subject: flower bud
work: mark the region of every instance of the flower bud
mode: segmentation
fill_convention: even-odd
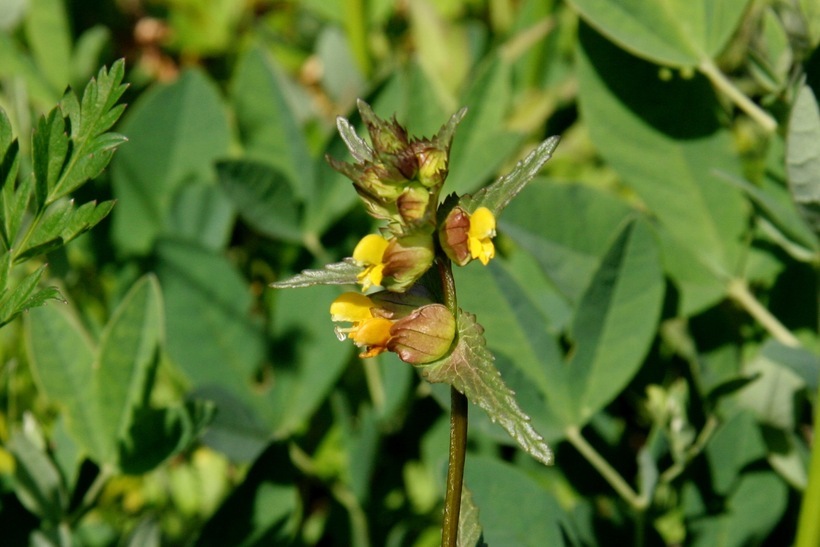
[[[401,220],[406,224],[417,226],[424,224],[430,221],[434,212],[430,206],[435,204],[431,199],[429,191],[421,185],[413,184],[406,187],[404,191],[398,198],[396,202],[397,210]]]
[[[384,253],[382,260],[384,267],[382,271],[383,280],[381,285],[389,290],[397,292],[404,292],[418,280],[432,265],[434,258],[434,248],[432,236],[425,233],[418,233],[412,235],[391,239]]]
[[[413,143],[418,164],[418,171],[417,178],[420,183],[428,188],[438,187],[442,185],[448,174],[448,161],[449,151],[445,149],[440,149],[433,145],[428,141],[417,141]]]
[[[405,148],[408,144],[408,137],[406,129],[399,124],[394,117],[392,120],[384,120],[378,117],[369,105],[363,101],[359,100],[357,104],[361,116],[369,132],[373,146],[378,154],[394,154]]]
[[[455,337],[456,327],[455,318],[445,306],[440,304],[429,304],[416,309],[409,315],[394,322],[390,330],[390,338],[387,344],[388,349],[394,352],[404,361],[411,364],[426,364],[437,360],[447,354],[451,347]]]

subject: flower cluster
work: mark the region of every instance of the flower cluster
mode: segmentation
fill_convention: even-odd
[[[456,324],[453,311],[434,299],[421,281],[438,256],[463,266],[475,258],[486,265],[494,255],[495,217],[488,207],[476,207],[474,211],[455,203],[446,212],[439,204],[440,193],[448,173],[450,148],[454,131],[465,111],[460,111],[431,139],[413,139],[396,120],[381,120],[365,102],[357,104],[373,145],[359,138],[345,120],[339,119],[339,130],[357,162],[349,163],[327,157],[331,166],[351,179],[369,214],[386,222],[380,233],[364,236],[354,250],[352,257],[359,270],[356,277],[364,293],[377,286],[383,290],[366,294],[345,293],[333,302],[330,310],[333,321],[349,323],[349,327],[337,327],[336,332],[340,339],[349,338],[362,349],[361,357],[370,357],[385,351],[393,351],[404,361],[416,364],[430,363],[448,353],[455,336]]]

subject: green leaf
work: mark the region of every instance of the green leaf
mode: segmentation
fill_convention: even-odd
[[[742,411],[733,415],[720,426],[706,447],[705,452],[711,472],[712,485],[716,492],[723,495],[729,494],[742,470],[757,460],[765,458],[766,450],[759,428],[752,414],[747,411]]]
[[[15,431],[12,435],[8,446],[15,459],[14,472],[14,490],[21,503],[30,511],[38,516],[51,525],[55,525],[63,519],[68,508],[70,499],[61,475],[59,471],[43,447],[36,444],[20,431]]]
[[[227,153],[229,142],[228,122],[217,87],[201,71],[187,70],[172,84],[153,87],[139,97],[121,126],[122,133],[129,135],[129,144],[118,153],[112,163],[112,182],[119,205],[113,215],[113,237],[120,251],[127,253],[147,253],[158,237],[167,230],[168,215],[176,193],[189,181],[213,181],[212,162]]]
[[[282,173],[265,163],[246,161],[224,161],[218,163],[216,167],[221,187],[234,203],[240,215],[251,227],[268,236],[294,242],[301,242],[303,237],[300,227],[300,207],[291,187]]]
[[[235,207],[220,186],[206,183],[195,183],[185,185],[175,195],[168,215],[168,233],[173,236],[215,251],[224,249],[230,239],[235,222]]]
[[[787,508],[788,496],[788,487],[776,474],[766,471],[758,471],[740,475],[738,483],[726,503],[725,511],[716,514],[712,512],[692,515],[688,528],[693,540],[686,543],[695,547],[733,547],[737,546],[763,544],[771,535]],[[731,447],[731,452],[736,452],[736,447]]]
[[[247,401],[248,394],[234,389],[230,390],[212,383],[195,389],[188,396],[212,402],[217,409],[216,415],[202,435],[202,443],[220,452],[234,462],[252,462],[263,452],[270,440],[270,427],[263,423],[257,411],[251,405],[254,401]],[[244,396],[245,401],[239,397]]]
[[[70,29],[68,25],[69,18],[63,0],[33,0],[29,3],[25,23],[25,31],[36,64],[53,89],[58,91],[62,90],[70,80],[71,56],[72,49]]]
[[[456,346],[449,355],[434,363],[417,367],[424,378],[432,383],[445,383],[449,384],[465,395],[469,400],[483,409],[495,422],[499,423],[528,454],[546,465],[553,464],[553,452],[531,425],[529,417],[520,409],[513,393],[505,384],[493,363],[494,358],[486,348],[483,333],[484,329],[475,320],[475,316],[461,311],[458,318],[458,340]]]
[[[269,311],[274,326],[271,362],[272,385],[268,385],[267,401],[269,405],[267,423],[273,424],[275,437],[280,438],[308,426],[311,417],[331,391],[350,360],[351,348],[340,343],[334,334],[332,324],[329,320],[329,306],[340,292],[334,287],[319,286],[295,291],[277,291],[271,295],[274,308]]]
[[[0,295],[0,326],[5,325],[24,311],[41,306],[49,300],[62,300],[62,296],[56,288],[50,287],[37,291],[37,285],[45,270],[46,265],[42,265],[35,271],[27,275],[15,288],[4,290]]]
[[[71,216],[68,222],[63,229],[60,235],[65,244],[94,227],[110,213],[115,204],[114,200],[99,202],[88,202],[79,207]]]
[[[34,175],[29,175],[24,177],[20,183],[14,191],[13,196],[10,191],[7,202],[7,206],[10,210],[8,216],[5,220],[11,249],[13,247],[23,220],[28,209],[28,206],[33,194],[34,188]]]
[[[303,200],[313,199],[315,181],[314,164],[302,131],[285,96],[283,81],[285,77],[264,50],[260,48],[251,48],[239,61],[232,83],[230,96],[235,112],[241,139],[246,147],[246,153],[250,158],[266,162],[277,168],[289,181],[296,196]]]
[[[580,427],[623,389],[639,368],[653,340],[660,315],[665,286],[657,245],[646,221],[637,220],[627,224],[614,241],[578,305],[570,333],[571,348],[564,372],[570,393],[573,424]],[[562,382],[556,381],[554,389],[562,389]]]
[[[816,253],[820,251],[820,242],[804,221],[798,214],[792,201],[780,200],[771,186],[764,188],[756,186],[742,179],[726,175],[722,177],[729,183],[743,190],[761,210],[769,221],[776,227],[788,243],[783,244],[784,249],[796,258],[805,261],[811,261]]]
[[[522,142],[524,135],[506,130],[507,115],[512,104],[512,66],[507,60],[497,56],[481,67],[461,101],[468,111],[454,141],[450,160],[448,180],[444,188],[446,192],[454,192],[460,195],[475,190],[485,181],[497,173],[503,164]]]
[[[175,456],[194,442],[213,419],[216,413],[216,407],[213,403],[204,401],[192,401],[186,404],[159,409],[142,407],[137,409],[131,426],[123,438],[120,448],[121,467],[124,473],[133,474],[144,473],[153,469],[169,458]]]
[[[700,77],[662,81],[658,76],[657,67],[624,53],[585,25],[581,27],[578,54],[579,94],[580,106],[593,143],[644,203],[688,255],[686,259],[673,257],[676,249],[664,244],[666,268],[681,265],[670,272],[674,279],[690,275],[692,257],[699,263],[695,267],[709,271],[713,278],[708,300],[687,293],[687,285],[682,286],[682,313],[691,313],[725,295],[725,281],[733,276],[742,254],[742,235],[746,229],[746,205],[741,192],[717,179],[717,172],[738,176],[740,169],[729,132],[722,128],[715,114],[720,108],[707,81]],[[663,159],[648,161],[648,152],[654,158]]]
[[[787,172],[792,196],[804,218],[816,235],[820,235],[820,145],[820,111],[815,97],[810,88],[804,84],[798,94],[790,118],[787,140]]]
[[[13,236],[11,221],[14,210],[12,209],[14,202],[16,182],[19,165],[19,143],[13,136],[11,124],[5,112],[0,107],[0,214],[0,239],[6,249],[11,248]]]
[[[633,212],[626,203],[607,193],[582,185],[574,184],[570,185],[538,180],[528,187],[522,197],[511,203],[507,214],[499,224],[499,231],[509,236],[535,259],[543,272],[569,304],[575,305],[588,285],[602,257],[611,243],[611,237],[623,224],[624,219]]]
[[[73,201],[69,200],[64,200],[60,202],[54,203],[46,209],[42,218],[33,230],[31,235],[25,246],[19,249],[17,259],[18,262],[37,254],[42,254],[53,248],[53,246],[44,247],[44,244],[53,242],[57,246],[61,246],[63,242],[60,235],[69,222],[73,211]],[[44,248],[48,250],[40,250]]]
[[[760,349],[757,355],[744,366],[744,374],[757,376],[756,380],[750,383],[739,395],[738,402],[744,408],[752,410],[760,423],[788,431],[793,430],[796,426],[797,417],[795,413],[794,402],[803,390],[808,389],[813,392],[817,389],[818,370],[820,370],[820,358],[803,348],[792,348],[781,344],[773,340],[768,340]]]
[[[240,546],[267,545],[290,545],[293,541],[299,519],[299,493],[294,482],[299,473],[291,463],[287,443],[272,443],[254,463],[242,483],[231,494],[202,528],[194,544],[198,547],[234,545]]]
[[[483,456],[470,457],[465,473],[465,482],[472,492],[474,501],[480,512],[483,530],[483,538],[487,546],[508,545],[540,547],[546,545],[565,545],[561,524],[566,518],[566,510],[561,507],[555,497],[536,480],[520,468],[501,461]]]
[[[299,274],[284,280],[271,283],[270,287],[277,288],[294,288],[307,287],[317,285],[355,285],[358,281],[357,276],[364,268],[351,258],[346,258],[344,261],[325,265],[322,269],[311,270],[311,269],[304,270]]]
[[[474,547],[484,545],[482,538],[482,531],[479,519],[479,510],[474,501],[472,492],[466,486],[462,488],[461,497],[461,507],[459,519],[459,526],[457,539],[459,547]]]
[[[259,319],[252,316],[251,311],[254,302],[246,281],[229,261],[221,255],[187,242],[164,240],[159,243],[157,271],[161,284],[165,303],[168,336],[167,349],[170,356],[189,380],[192,387],[197,390],[213,386],[226,390],[256,412],[261,412],[267,407],[263,398],[254,388],[254,379],[264,358],[265,340]]]
[[[162,327],[158,284],[152,276],[145,276],[136,283],[125,297],[104,329],[98,349],[94,347],[87,334],[70,311],[61,309],[29,314],[29,351],[39,388],[49,399],[65,408],[70,431],[94,461],[101,465],[118,466],[118,447],[120,440],[131,426],[135,409],[144,403],[149,385],[149,371],[155,360]]]
[[[50,401],[61,406],[65,410],[66,424],[69,431],[86,452],[95,456],[103,453],[107,440],[102,437],[101,423],[103,418],[98,412],[94,393],[88,393],[93,383],[93,363],[95,351],[94,344],[71,308],[67,305],[33,310],[27,314],[27,343],[33,374],[39,390]]]
[[[32,138],[33,169],[35,178],[34,195],[35,199],[34,206],[37,211],[46,204],[59,178],[65,164],[69,148],[69,139],[65,131],[65,124],[61,111],[57,108],[53,108],[47,116],[40,117],[33,132]]]
[[[461,198],[460,203],[465,210],[472,212],[481,207],[487,207],[497,218],[503,210],[532,180],[551,157],[560,140],[556,135],[544,141],[515,166],[508,174],[500,177],[491,184],[476,192],[474,196],[465,196]]]
[[[146,275],[137,281],[120,304],[102,333],[95,361],[93,392],[98,411],[101,415],[100,434],[106,441],[105,451],[98,456],[102,462],[116,463],[119,459],[119,442],[131,428],[136,410],[145,404],[150,384],[149,375],[157,357],[158,344],[164,333],[163,314],[159,284],[153,275]]]
[[[645,2],[641,0],[570,0],[570,4],[596,29],[627,51],[657,63],[680,67],[695,67],[704,59],[713,59],[722,51],[743,17],[749,0],[724,0],[720,2],[709,0],[668,0],[661,2]]]

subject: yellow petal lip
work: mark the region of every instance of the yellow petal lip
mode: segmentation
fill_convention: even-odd
[[[479,259],[483,265],[487,265],[494,256],[494,246],[491,240],[496,234],[496,221],[492,212],[487,207],[478,207],[470,216],[470,226],[468,232],[468,243],[470,254],[473,259]]]
[[[353,253],[353,259],[365,266],[365,269],[357,275],[358,282],[362,284],[362,290],[366,291],[373,286],[381,286],[383,276],[384,264],[382,263],[385,252],[390,242],[379,234],[369,234],[362,239],[357,245]]]
[[[391,336],[390,332],[393,322],[387,319],[380,317],[376,317],[363,322],[358,329],[350,334],[350,338],[355,342],[357,346],[372,348],[376,347],[386,349],[389,340]]]
[[[470,221],[469,236],[479,239],[491,238],[495,236],[496,230],[496,220],[492,212],[487,207],[478,207],[470,216]]]
[[[376,307],[371,299],[364,295],[352,292],[347,292],[335,299],[330,306],[331,317],[332,321],[359,322],[372,318],[371,308]]]
[[[353,259],[366,265],[377,265],[381,263],[385,251],[389,243],[387,239],[377,234],[370,234],[361,239],[353,251]]]

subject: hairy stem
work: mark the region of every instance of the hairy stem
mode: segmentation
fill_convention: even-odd
[[[567,439],[602,476],[625,501],[636,511],[641,512],[647,508],[648,504],[648,498],[637,494],[623,478],[587,441],[582,435],[579,428],[575,426],[570,426],[565,431]]]
[[[467,397],[451,386],[450,446],[445,496],[445,504],[442,531],[442,547],[456,547],[457,543],[464,469],[466,453],[468,417]],[[457,299],[450,259],[440,255],[436,260],[441,282],[443,303],[457,318]]]

